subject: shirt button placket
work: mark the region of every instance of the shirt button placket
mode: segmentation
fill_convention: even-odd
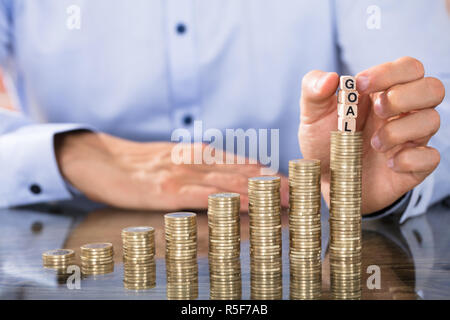
[[[194,6],[192,0],[185,0],[181,1],[173,0],[168,0],[166,3],[167,8],[168,52],[168,58],[172,112],[173,126],[175,128],[183,127],[192,130],[192,126],[194,121],[199,118],[200,109],[199,84],[199,70],[197,62],[197,55],[195,41],[195,22],[193,18],[193,12]]]

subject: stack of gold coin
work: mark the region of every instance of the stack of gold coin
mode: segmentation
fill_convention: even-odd
[[[124,285],[126,289],[137,290],[153,288],[156,284],[156,268],[154,256],[155,256],[155,245],[154,228],[145,226],[141,226],[137,227],[129,227],[122,230],[123,251],[124,273]]]
[[[196,214],[189,212],[176,212],[164,215],[165,223],[166,255],[167,299],[194,299],[198,297],[198,275],[197,252],[197,225]]]
[[[361,251],[362,247],[361,234],[361,212],[362,180],[362,152],[363,144],[361,132],[352,133],[344,132],[331,132],[331,141],[330,166],[331,174],[330,197],[330,259],[331,291],[333,299],[360,299],[361,295]]]
[[[282,249],[280,183],[280,177],[263,176],[265,177],[258,177],[250,178],[248,182],[249,209],[250,227],[250,252],[251,274],[251,299],[282,299]]]
[[[209,236],[209,259],[210,281],[210,298],[216,300],[223,299],[227,300],[236,299],[240,299],[242,295],[240,258],[240,218],[239,214],[240,206],[240,195],[236,193],[219,193],[208,196],[208,214]]]
[[[75,251],[68,249],[55,249],[47,251],[42,254],[43,264],[44,268],[49,269],[53,269],[59,274],[67,274],[67,267],[75,264]]]
[[[114,271],[113,248],[111,243],[92,243],[81,246],[81,270],[84,275],[93,275],[110,273]]]
[[[321,167],[320,166],[320,160],[309,160],[301,159],[289,161],[289,188],[290,196],[289,201],[290,205],[289,212],[290,252],[290,295],[291,299],[320,299],[322,283],[321,274],[321,224],[320,211],[321,201],[320,178]]]

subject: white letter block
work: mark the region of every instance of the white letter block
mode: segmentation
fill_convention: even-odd
[[[338,102],[344,104],[357,104],[358,102],[358,92],[355,90],[340,90],[338,94]]]
[[[338,117],[338,130],[344,132],[355,132],[356,130],[356,119],[354,118],[350,118]]]
[[[341,76],[340,79],[340,89],[343,90],[356,90],[356,81],[354,77],[350,76]]]
[[[338,115],[341,117],[356,118],[357,116],[357,109],[358,109],[357,105],[350,105],[338,103]]]

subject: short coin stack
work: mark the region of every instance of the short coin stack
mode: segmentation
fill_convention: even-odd
[[[289,161],[289,188],[290,196],[289,221],[290,243],[290,295],[291,299],[321,299],[321,294],[322,281],[321,274],[321,223],[320,212],[321,200],[320,177],[321,169],[320,160],[309,160],[301,159]]]
[[[75,251],[68,249],[56,249],[47,251],[42,254],[43,264],[44,268],[54,270],[59,280],[64,281],[70,273],[67,269],[70,266],[75,264]]]
[[[240,252],[240,218],[239,214],[240,208],[240,195],[236,193],[219,193],[208,196],[208,214],[209,236],[209,259],[210,281],[210,298],[215,300],[224,299],[228,300],[235,299],[241,299],[242,292],[241,279]]]
[[[114,265],[113,254],[114,256],[113,245],[110,243],[92,243],[81,246],[81,270],[84,275],[93,275],[110,273],[114,271]]]
[[[362,157],[362,137],[361,132],[352,133],[338,132],[331,132],[331,139],[330,167],[331,173],[330,200],[330,243],[331,291],[333,299],[359,299],[361,295],[361,251],[362,247],[361,236]]]
[[[168,299],[195,299],[198,295],[198,275],[197,252],[197,223],[196,214],[188,212],[177,212],[164,215],[165,223],[166,253],[167,296]]]
[[[124,273],[124,284],[125,288],[133,290],[149,289],[156,285],[156,268],[154,256],[155,256],[155,243],[154,228],[145,226],[141,226],[137,227],[129,227],[122,230],[123,251]]]
[[[250,227],[250,252],[251,274],[251,299],[282,299],[282,267],[281,212],[280,187],[280,177],[265,176],[261,177],[250,178],[248,182],[249,209]]]

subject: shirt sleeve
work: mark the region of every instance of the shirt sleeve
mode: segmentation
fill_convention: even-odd
[[[399,199],[396,201],[391,205],[383,209],[373,213],[366,215],[362,216],[363,220],[373,220],[382,218],[391,215],[395,214],[398,215],[402,215],[405,211],[406,207],[407,207],[411,197],[412,191],[409,191]]]
[[[86,126],[74,124],[39,124],[17,112],[5,110],[0,107],[0,207],[23,205],[39,202],[69,199],[71,195],[64,180],[59,171],[54,151],[54,136],[59,133],[81,129],[87,129]],[[14,58],[12,46],[12,2],[8,0],[0,0],[0,64],[6,71]]]
[[[15,112],[0,110],[0,169],[2,180],[0,184],[0,207],[5,207],[30,204],[34,203],[70,199],[72,195],[60,173],[54,151],[54,136],[59,133],[82,129],[90,129],[85,126],[77,124],[37,124]]]
[[[428,208],[432,203],[432,199],[434,183],[434,174],[429,175],[423,182],[407,193],[398,200],[388,207],[371,214],[363,216],[363,220],[368,220],[379,219],[391,215],[395,215],[399,217],[399,222],[402,223],[408,219],[422,214],[426,212]]]
[[[426,212],[428,208],[432,203],[432,199],[434,186],[434,179],[435,175],[434,173],[429,176],[420,184],[413,189],[411,195],[409,202],[406,207],[400,219],[400,223],[404,222],[408,219],[422,214]]]

